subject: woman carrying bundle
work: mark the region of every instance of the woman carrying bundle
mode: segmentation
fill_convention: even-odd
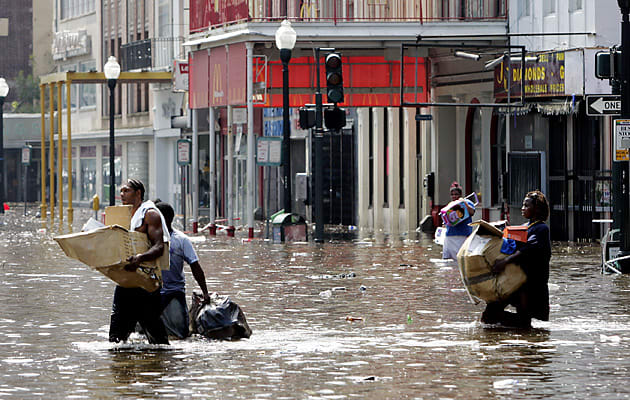
[[[497,260],[493,267],[493,272],[497,274],[504,270],[507,264],[514,263],[520,265],[527,278],[523,286],[506,300],[489,303],[481,317],[481,322],[489,324],[499,324],[505,326],[523,328],[530,328],[532,317],[544,321],[549,321],[549,293],[548,289],[549,263],[551,256],[551,245],[549,228],[545,222],[549,215],[549,204],[544,194],[538,190],[527,193],[523,201],[521,212],[524,218],[528,219],[527,242],[511,255],[501,260]],[[508,312],[503,309],[509,305],[513,305],[516,309],[516,313]]]

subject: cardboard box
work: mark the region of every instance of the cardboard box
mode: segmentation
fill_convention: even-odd
[[[508,256],[500,252],[503,242],[501,231],[485,221],[472,222],[473,232],[465,241],[459,251],[457,256],[460,275],[465,286],[472,298],[490,302],[507,299],[513,293],[521,287],[526,280],[526,276],[521,267],[515,264],[508,264],[503,272],[498,274],[492,273],[492,268],[496,260],[502,259]]]
[[[130,224],[132,215],[131,213],[132,209],[132,205],[121,205],[117,206],[109,206],[105,208],[105,225],[111,226],[114,225],[118,225],[128,230],[130,229]]]
[[[147,251],[151,245],[146,234],[139,232],[130,231],[118,225],[112,225],[88,231],[58,236],[54,238],[68,257],[78,260],[105,275],[121,286],[128,288],[140,287],[150,292],[154,291],[161,286],[161,269],[169,269],[169,246],[166,242],[163,255],[156,260],[142,264],[136,271],[128,271],[124,269],[128,257]]]

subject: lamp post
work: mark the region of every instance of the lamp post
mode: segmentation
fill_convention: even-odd
[[[115,205],[115,166],[114,162],[115,154],[114,123],[114,113],[115,107],[114,90],[118,79],[120,75],[120,66],[114,56],[110,56],[107,62],[104,66],[104,72],[110,92],[109,120],[109,153],[110,175],[110,182],[109,205],[111,206]]]
[[[0,214],[4,214],[5,189],[4,168],[4,158],[3,135],[3,111],[4,101],[9,92],[9,86],[4,78],[0,78]]]
[[[280,52],[280,58],[282,63],[283,81],[283,130],[282,153],[282,160],[284,179],[284,213],[291,213],[291,206],[292,202],[291,193],[291,178],[290,138],[289,103],[289,85],[288,64],[291,58],[291,53],[296,41],[296,33],[288,20],[284,20],[276,31],[275,36],[276,45]]]

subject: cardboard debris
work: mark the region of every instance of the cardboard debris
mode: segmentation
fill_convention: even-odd
[[[68,257],[78,260],[100,272],[121,286],[127,288],[140,287],[152,293],[161,286],[161,269],[169,269],[169,246],[166,242],[163,255],[156,260],[144,263],[135,271],[128,271],[124,269],[128,257],[147,251],[151,246],[146,234],[140,232],[130,231],[118,225],[112,225],[88,231],[58,236],[54,238]]]
[[[466,240],[458,252],[457,258],[462,280],[471,297],[489,302],[504,300],[521,287],[526,280],[526,276],[519,265],[513,264],[508,264],[503,272],[496,274],[491,271],[495,261],[508,256],[500,252],[503,241],[503,232],[485,221],[472,222],[473,232]]]

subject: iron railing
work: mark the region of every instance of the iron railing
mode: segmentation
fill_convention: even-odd
[[[167,69],[173,67],[173,60],[184,58],[183,46],[183,38],[179,37],[162,37],[141,40],[121,45],[121,67],[123,71],[140,70]]]
[[[190,0],[190,32],[196,32],[209,28],[238,22],[249,21],[259,22],[280,20],[285,18],[296,21],[327,22],[425,22],[491,20],[506,21],[508,0],[219,0],[210,2],[206,0]]]

